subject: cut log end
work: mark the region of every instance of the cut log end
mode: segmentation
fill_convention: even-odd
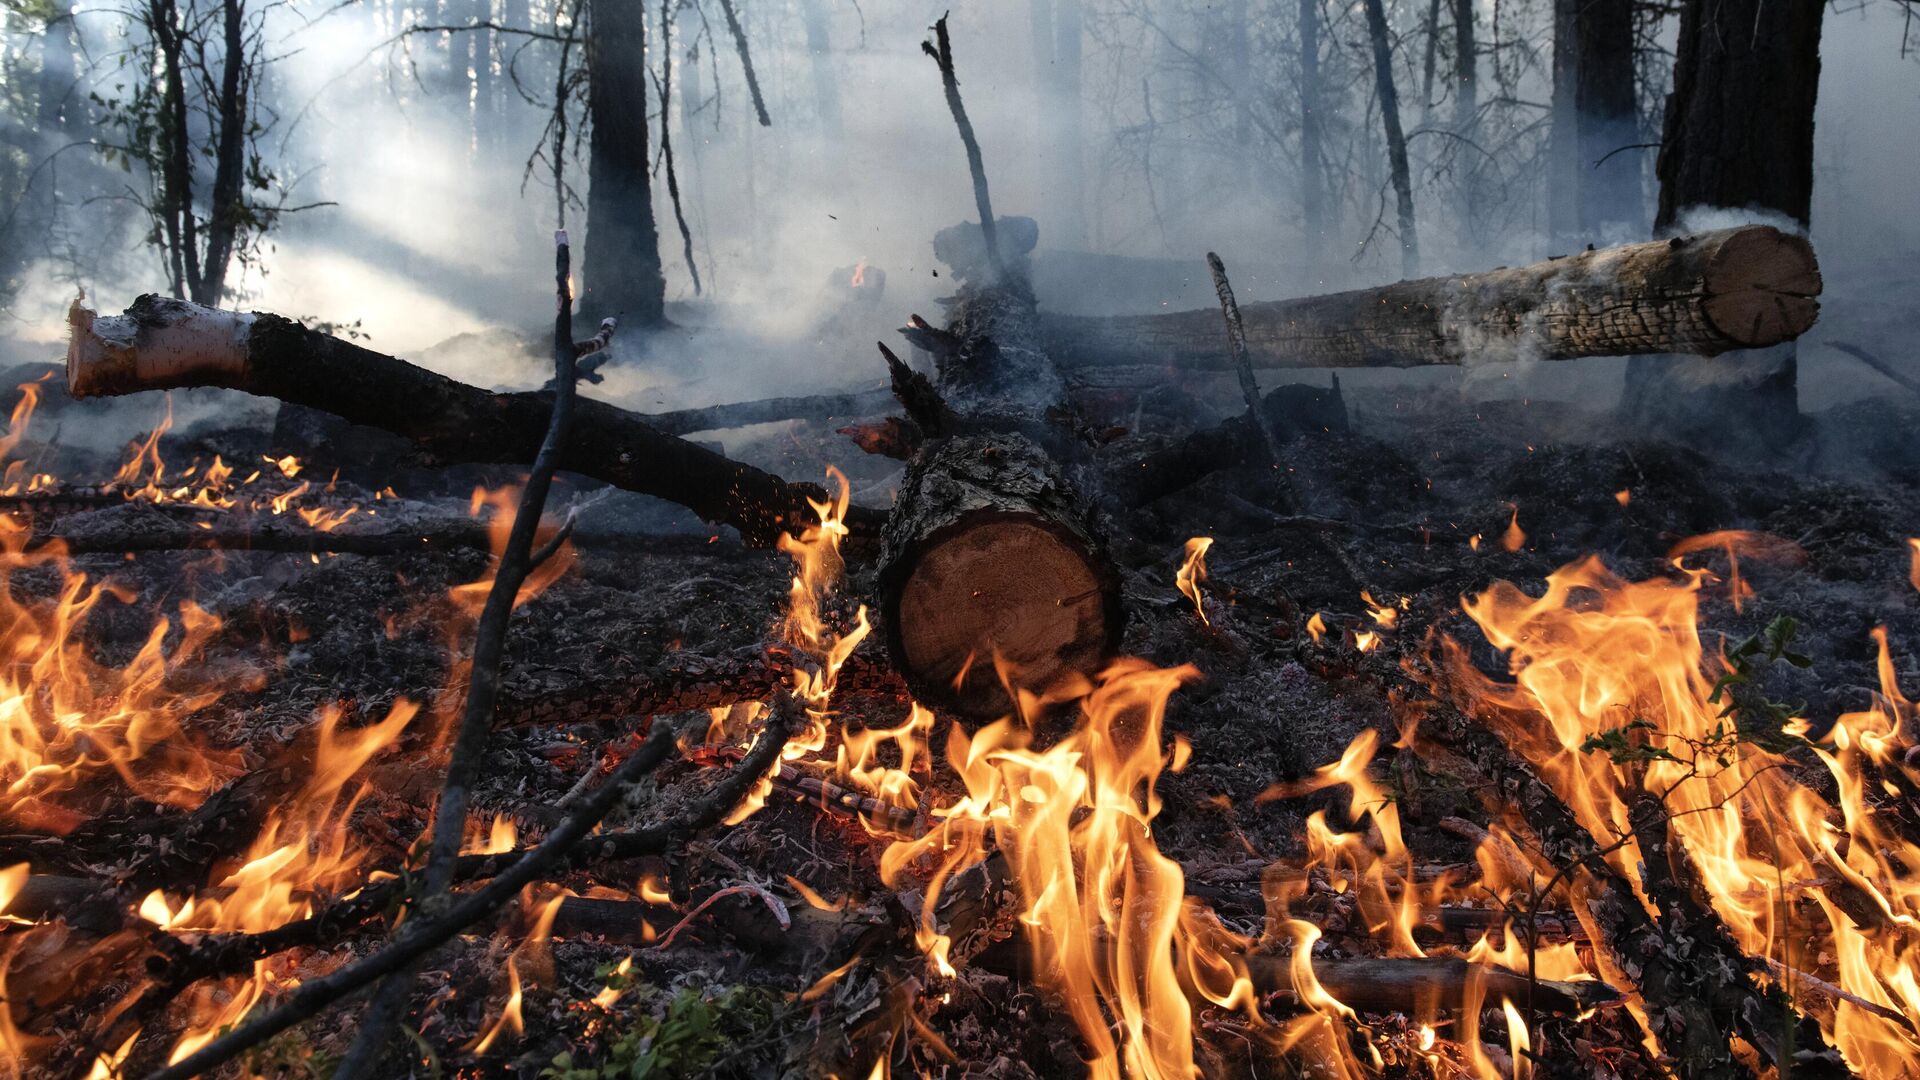
[[[1019,686],[1039,690],[1072,676],[1091,673],[1107,657],[1110,614],[1100,577],[1085,546],[1034,519],[990,513],[966,519],[937,537],[907,575],[891,621],[906,667],[916,675],[916,694],[938,696],[965,713],[991,712],[1005,705],[999,667]]]
[[[1116,649],[1123,619],[1117,577],[1096,537],[1089,508],[1076,498],[1043,451],[1015,435],[954,438],[923,453],[912,466],[884,535],[880,580],[880,610],[894,664],[919,702],[979,719],[1001,716],[1013,706],[1002,685],[1003,676],[1019,688],[1042,693],[1069,678],[1093,676]]]
[[[1817,319],[1822,282],[1814,252],[1808,240],[1766,226],[1735,230],[1716,251],[1703,274],[1706,296],[1702,308],[1715,329],[1743,347],[1761,347],[1796,338],[1810,328]]]

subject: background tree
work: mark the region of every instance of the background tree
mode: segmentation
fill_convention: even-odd
[[[1819,46],[1824,3],[1758,0],[1688,0],[1681,17],[1672,90],[1656,169],[1660,183],[1656,235],[1681,232],[1689,210],[1718,209],[1783,218],[1804,228],[1810,223],[1813,179],[1814,110],[1820,74]],[[1711,437],[1717,434],[1772,443],[1789,438],[1799,425],[1796,353],[1788,347],[1705,359],[1635,358],[1629,363],[1623,409],[1634,421],[1672,433]]]

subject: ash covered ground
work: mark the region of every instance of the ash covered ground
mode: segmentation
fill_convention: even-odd
[[[1592,552],[1629,580],[1665,573],[1676,541],[1722,529],[1756,530],[1792,541],[1805,558],[1742,562],[1755,595],[1735,610],[1727,588],[1707,588],[1704,624],[1715,640],[1737,641],[1783,614],[1797,618],[1811,667],[1770,670],[1768,691],[1821,721],[1861,707],[1876,684],[1873,627],[1886,626],[1906,686],[1920,666],[1920,593],[1910,581],[1910,537],[1920,536],[1920,407],[1873,399],[1811,417],[1802,439],[1760,458],[1613,438],[1607,416],[1552,402],[1470,402],[1442,394],[1376,390],[1348,396],[1349,430],[1303,435],[1287,444],[1289,507],[1270,468],[1238,467],[1108,521],[1126,574],[1127,652],[1163,665],[1193,663],[1203,676],[1175,695],[1166,726],[1192,744],[1190,764],[1161,778],[1156,840],[1229,927],[1259,935],[1261,868],[1301,857],[1308,813],[1345,814],[1341,791],[1261,802],[1259,793],[1334,760],[1365,727],[1398,737],[1388,702],[1361,669],[1427,650],[1429,631],[1455,636],[1490,673],[1502,662],[1459,611],[1460,599],[1504,578],[1535,593],[1547,572]],[[523,961],[525,1033],[474,1051],[508,995],[506,961],[537,913],[517,910],[437,956],[415,996],[422,1057],[463,1075],[536,1075],[648,1058],[653,1075],[859,1075],[890,1054],[895,1069],[997,1077],[1079,1075],[1085,1050],[1014,944],[985,944],[953,980],[933,976],[911,940],[915,895],[882,885],[875,864],[884,845],[854,818],[777,791],[765,809],[740,825],[711,830],[671,857],[595,866],[562,882],[584,896],[656,896],[646,920],[662,935],[716,889],[753,884],[785,903],[790,927],[754,892],[729,894],[686,922],[668,946],[643,941],[629,905],[615,922],[556,925],[549,955]],[[448,591],[486,576],[489,554],[468,527],[471,489],[511,482],[514,470],[398,468],[383,474],[305,446],[307,476],[326,477],[345,464],[327,503],[376,508],[339,527],[343,534],[431,539],[375,554],[242,550],[112,550],[112,538],[224,521],[217,511],[18,498],[14,513],[40,531],[103,539],[71,565],[126,590],[85,624],[85,641],[104,662],[133,655],[157,617],[191,598],[223,621],[210,645],[171,679],[222,694],[192,721],[212,745],[244,748],[247,769],[268,762],[327,706],[371,722],[402,697],[427,706],[399,746],[376,759],[353,825],[373,867],[401,866],[437,789],[437,730],[456,711],[471,624]],[[653,722],[706,723],[650,710],[719,695],[762,662],[785,608],[790,562],[641,497],[564,481],[552,508],[580,507],[577,553],[563,575],[514,617],[504,701],[476,809],[514,822],[524,843],[558,821],[558,803],[594,770],[600,752]],[[186,830],[181,812],[99,795],[91,818],[56,846],[23,836],[0,839],[40,872],[150,880],[158,864],[201,877],[168,883],[188,891],[233,852],[231,830]],[[827,462],[846,468],[859,501],[884,505],[893,463],[863,458],[827,425],[796,423],[708,435],[734,455],[794,479],[816,479]],[[1471,861],[1472,844],[1437,823],[1485,816],[1454,780],[1390,749],[1377,764],[1391,774],[1417,859],[1437,866]],[[1542,1075],[1653,1075],[1642,1051],[1606,1018],[1543,1028]],[[243,416],[187,407],[194,419],[160,441],[167,461],[276,455],[270,407]],[[1236,1013],[1201,1010],[1202,1064],[1217,1074],[1305,1075],[1312,1065],[1250,1038]],[[15,449],[64,481],[110,475],[120,452],[75,448],[58,434],[88,424],[89,409],[50,389],[41,442]],[[638,823],[673,814],[719,770],[683,762],[661,771],[620,817]],[[835,700],[854,727],[898,725],[909,706],[896,682],[856,679]],[[1211,535],[1206,626],[1173,584],[1184,540]],[[332,952],[297,951],[272,962],[289,978],[321,973],[379,942],[371,926]],[[290,1060],[342,1050],[354,1025],[340,1018],[275,1044]],[[1353,634],[1374,628],[1361,592],[1403,612],[1364,666]],[[58,577],[41,567],[12,575],[16,596],[50,595]],[[847,548],[849,608],[870,586],[857,542]],[[1364,955],[1378,948],[1362,934],[1328,934],[1328,947]],[[625,989],[609,1009],[586,1004],[611,983]],[[1727,575],[1726,560],[1709,550],[1691,560]],[[1012,931],[1011,904],[984,935]],[[857,654],[882,667],[877,637]],[[952,774],[935,771],[933,789],[955,790]]]

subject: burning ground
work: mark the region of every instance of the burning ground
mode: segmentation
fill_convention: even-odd
[[[579,511],[573,538],[520,593],[495,729],[467,823],[462,890],[499,871],[483,857],[536,844],[659,725],[678,747],[572,861],[435,955],[414,986],[406,1043],[380,1075],[1135,1075],[1640,1076],[1781,1071],[1888,1076],[1920,1074],[1914,927],[1920,904],[1911,693],[1920,627],[1920,475],[1907,444],[1919,415],[1875,403],[1820,417],[1798,445],[1761,464],[1591,437],[1597,419],[1552,403],[1399,402],[1386,395],[1352,401],[1352,425],[1289,440],[1287,472],[1234,468],[1111,519],[1128,620],[1120,661],[1091,684],[1020,697],[1020,717],[984,724],[918,709],[866,627],[874,542],[841,537],[839,506],[779,552],[749,550],[638,497],[572,479],[554,502]],[[323,445],[278,446],[266,427],[201,421],[104,457],[57,437],[97,416],[52,382],[21,390],[7,449],[7,668],[0,731],[7,1062],[28,1076],[143,1075],[381,944],[418,865],[485,589],[511,513],[515,469],[359,472]],[[795,711],[783,763],[720,822],[644,852],[613,838],[688,819],[749,750],[769,709]],[[792,478],[841,462],[865,497],[885,501],[888,463],[856,456],[827,424],[793,424],[728,450]],[[358,1004],[272,1039],[243,1060],[254,1075],[324,1076],[352,1038]]]

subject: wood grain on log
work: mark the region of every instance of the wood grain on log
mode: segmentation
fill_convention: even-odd
[[[1398,367],[1665,353],[1713,354],[1792,341],[1815,323],[1822,284],[1813,249],[1805,239],[1765,226],[1750,226],[1586,252],[1515,268],[1404,282],[1325,296],[1241,305],[1249,354],[1257,367]],[[1047,349],[1061,367],[1149,365],[1178,369],[1232,370],[1233,361],[1221,338],[1218,311],[1207,310],[1113,318],[1041,316]]]
[[[1089,509],[1046,454],[1019,435],[955,437],[927,450],[910,467],[883,537],[880,576],[881,615],[893,661],[918,700],[978,717],[996,715],[1010,707],[995,666],[996,655],[1015,673],[1021,686],[1038,691],[1068,675],[1092,673],[1117,647],[1123,622],[1118,576],[1107,558]]]

